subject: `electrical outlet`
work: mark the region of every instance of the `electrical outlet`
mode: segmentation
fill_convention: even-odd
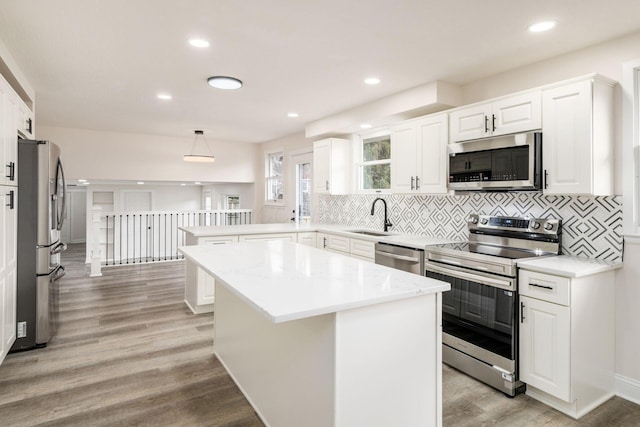
[[[27,335],[27,322],[25,321],[21,321],[23,322],[18,322],[17,327],[17,338],[25,338]]]

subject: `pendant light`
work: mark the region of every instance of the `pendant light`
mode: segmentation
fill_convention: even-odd
[[[215,161],[215,157],[210,149],[206,140],[204,136],[204,132],[201,130],[194,130],[195,137],[194,142],[190,154],[189,154],[183,156],[184,161],[193,162],[201,162],[212,163]],[[203,142],[209,154],[194,154],[198,140],[200,136],[202,136]]]

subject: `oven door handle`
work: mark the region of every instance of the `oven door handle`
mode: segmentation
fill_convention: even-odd
[[[461,271],[428,264],[426,266],[426,270],[432,271],[437,273],[468,280],[478,283],[506,290],[514,291],[515,288],[510,281],[491,278]]]
[[[411,262],[418,263],[420,262],[420,258],[406,256],[393,254],[388,252],[376,250],[375,253],[382,256],[394,259],[406,261]]]

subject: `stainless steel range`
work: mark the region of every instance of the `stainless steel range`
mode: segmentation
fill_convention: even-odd
[[[471,214],[468,218],[469,240],[465,242],[429,246],[425,252],[425,268],[427,276],[451,283],[451,291],[443,293],[443,362],[494,387],[512,397],[525,388],[518,378],[518,326],[517,322],[518,294],[516,262],[525,258],[556,255],[561,253],[561,220],[549,219],[502,217]]]

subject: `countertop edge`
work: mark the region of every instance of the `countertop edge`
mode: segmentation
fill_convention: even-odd
[[[580,257],[563,255],[558,255],[560,256],[521,261],[517,263],[518,267],[524,270],[555,275],[570,278],[579,278],[602,273],[619,269],[623,267],[623,262],[614,262]]]

